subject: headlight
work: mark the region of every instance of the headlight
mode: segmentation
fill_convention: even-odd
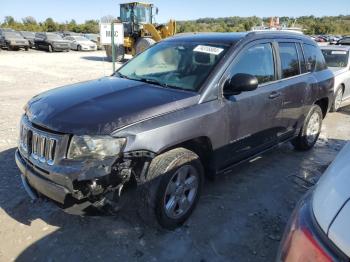
[[[126,140],[125,138],[115,138],[108,136],[73,136],[72,140],[71,140],[68,152],[68,159],[95,158],[102,158],[110,156],[117,156],[122,150],[125,144]]]

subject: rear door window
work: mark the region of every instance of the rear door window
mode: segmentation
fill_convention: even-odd
[[[299,62],[298,55],[295,43],[279,43],[279,51],[281,62],[281,64],[282,78],[286,78],[298,75],[300,74]]]

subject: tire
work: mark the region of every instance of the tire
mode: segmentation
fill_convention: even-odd
[[[50,46],[49,44],[48,48],[48,52],[52,53],[54,50],[51,44]]]
[[[79,44],[77,47],[77,51],[81,51],[82,49],[82,48]]]
[[[335,91],[334,100],[332,106],[330,110],[331,112],[335,112],[338,111],[341,105],[343,94],[343,90],[342,86],[339,86],[336,92]]]
[[[143,52],[144,51],[156,43],[156,41],[150,38],[139,38],[136,43],[135,52],[136,50],[136,55]]]
[[[118,62],[122,62],[124,61],[125,53],[125,49],[124,45],[118,45],[116,46],[115,47],[115,61]],[[109,61],[112,61],[112,46],[108,45],[110,46],[105,46],[106,54],[108,58]]]
[[[183,148],[177,148],[158,156],[151,162],[145,183],[138,189],[138,195],[137,199],[138,209],[141,219],[149,225],[157,226],[158,225],[166,229],[172,230],[180,226],[186,221],[193,211],[199,199],[204,178],[204,174],[203,167],[197,155],[191,151]]]
[[[323,116],[321,108],[317,105],[313,105],[304,121],[304,123],[300,131],[298,136],[291,141],[292,144],[296,150],[303,151],[309,150],[314,146],[317,141],[318,138],[321,131]]]
[[[28,51],[29,49],[29,47],[25,47],[25,51]]]

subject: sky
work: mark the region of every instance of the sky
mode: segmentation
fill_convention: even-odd
[[[251,16],[255,15],[260,17],[281,16],[291,16],[293,17],[305,15],[324,16],[329,16],[342,14],[346,15],[350,15],[350,0],[291,0],[287,1],[279,0],[266,0],[262,1],[256,0],[171,0],[156,0],[152,1],[159,9],[159,13],[155,20],[162,24],[170,19],[183,20],[189,20],[206,17]],[[8,15],[12,16],[17,20],[27,16],[33,16],[38,21],[42,21],[49,17],[59,22],[64,22],[74,19],[79,23],[89,19],[98,19],[103,16],[110,15],[119,16],[119,3],[128,2],[121,0],[66,0],[0,0],[0,21],[3,21],[4,17]],[[148,2],[147,0],[142,1]]]

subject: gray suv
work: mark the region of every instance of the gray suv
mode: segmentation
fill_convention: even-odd
[[[318,138],[323,120],[331,106],[334,80],[316,43],[306,36],[289,33],[253,32],[239,33],[184,34],[162,41],[132,59],[111,76],[92,81],[54,89],[33,97],[26,106],[21,122],[20,141],[15,160],[21,172],[24,186],[32,197],[39,193],[61,204],[64,208],[77,207],[86,208],[90,206],[118,211],[126,200],[133,200],[141,217],[150,223],[157,221],[163,227],[172,229],[182,224],[191,214],[199,199],[204,178],[227,172],[234,166],[272,148],[282,142],[291,141],[297,150],[307,150],[313,147]]]

